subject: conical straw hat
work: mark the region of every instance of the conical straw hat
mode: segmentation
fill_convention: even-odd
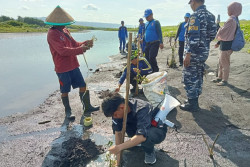
[[[45,22],[45,24],[54,25],[62,26],[67,25],[73,24],[75,22],[73,18],[64,10],[59,6],[57,6],[50,14],[46,19]]]

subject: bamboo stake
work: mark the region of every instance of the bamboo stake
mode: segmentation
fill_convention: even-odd
[[[139,33],[138,40],[138,49],[137,64],[137,68],[136,83],[136,88],[135,95],[138,96],[139,92],[138,81],[139,83],[138,79],[139,81],[139,63],[140,49],[140,38],[141,38]]]
[[[128,50],[127,63],[127,67],[126,84],[126,89],[125,106],[125,110],[123,118],[123,122],[122,135],[122,139],[121,143],[124,143],[124,139],[126,130],[127,117],[128,109],[128,99],[130,88],[130,79],[131,63],[131,57],[132,41],[132,34],[130,31],[129,35]],[[120,155],[120,164],[122,161],[122,156],[123,152],[121,152]]]

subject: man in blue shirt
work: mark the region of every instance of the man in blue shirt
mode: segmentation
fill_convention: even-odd
[[[131,89],[131,93],[134,93],[136,88],[136,78],[135,80],[137,73],[137,55],[132,55],[131,58],[131,67],[130,80],[130,84],[132,84],[133,88]],[[142,76],[148,75],[148,74],[152,73],[152,69],[150,65],[147,60],[143,57],[142,57],[140,58],[139,59],[139,74]],[[120,78],[118,85],[118,88],[116,88],[116,92],[119,92],[120,90],[121,85],[123,84],[126,78],[127,72],[127,66],[126,66],[122,75]]]
[[[179,56],[179,60],[180,66],[183,66],[183,58],[184,48],[185,36],[184,38],[185,33],[188,20],[190,16],[190,13],[186,13],[184,17],[185,21],[180,24],[175,38],[175,43],[178,37],[179,41],[179,50],[178,52]]]
[[[205,66],[205,62],[208,58],[210,47],[210,42],[215,39],[216,33],[216,29],[217,27],[215,21],[215,16],[207,10],[204,4],[204,0],[190,0],[189,3],[191,7],[194,12],[190,17],[188,23],[186,34],[184,53],[185,55],[183,63],[184,64],[183,73],[183,80],[188,99],[188,101],[180,106],[181,109],[187,111],[199,111],[199,106],[198,99],[202,92],[203,78]]]
[[[158,72],[159,70],[156,58],[158,53],[159,47],[162,49],[163,49],[163,42],[161,26],[159,21],[154,19],[153,17],[153,13],[151,9],[146,9],[144,13],[144,16],[148,22],[145,25],[145,34],[144,39],[146,43],[145,54],[146,58],[150,64],[153,70],[153,72]]]
[[[124,48],[125,50],[126,39],[128,36],[127,29],[124,25],[124,21],[121,21],[122,26],[119,27],[118,36],[120,42],[120,46],[119,49],[121,54],[122,52],[125,53]]]
[[[142,51],[144,54],[146,44],[145,40],[143,40],[145,32],[145,24],[143,19],[141,17],[139,20],[140,25],[139,23],[138,38],[140,34],[140,39],[141,41],[140,42]]]

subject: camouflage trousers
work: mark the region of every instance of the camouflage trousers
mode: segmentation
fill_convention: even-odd
[[[198,98],[200,94],[201,96],[202,91],[203,79],[205,64],[205,62],[193,61],[191,61],[189,66],[183,68],[183,82],[185,86],[186,93],[188,98],[191,99]]]

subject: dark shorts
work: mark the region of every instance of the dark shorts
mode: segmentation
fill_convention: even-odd
[[[59,81],[60,85],[60,89],[61,93],[66,93],[70,92],[71,88],[72,85],[73,89],[81,87],[86,87],[86,84],[82,75],[79,68],[77,68],[73,70],[68,72],[61,73],[57,73],[57,74]]]

